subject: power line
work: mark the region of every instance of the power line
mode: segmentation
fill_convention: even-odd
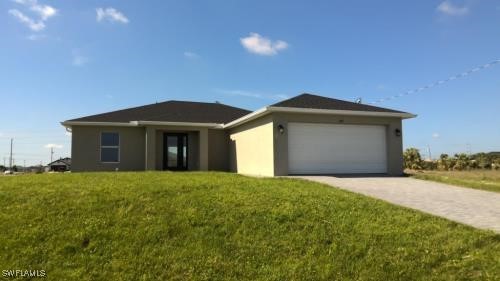
[[[456,75],[451,76],[444,80],[440,80],[422,87],[411,90],[395,95],[388,97],[382,98],[368,103],[371,104],[376,104],[380,103],[397,98],[398,98],[412,94],[415,94],[431,88],[436,87],[451,81],[464,78],[475,72],[477,72],[491,67],[496,65],[500,63],[500,58],[489,63],[487,63]]]

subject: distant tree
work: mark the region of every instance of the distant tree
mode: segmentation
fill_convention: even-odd
[[[13,165],[15,166],[12,166],[12,171],[17,172],[18,172],[18,168],[17,165]]]
[[[409,169],[416,170],[421,170],[423,165],[421,156],[418,149],[414,148],[410,148],[406,149],[403,155],[404,159],[404,167]]]
[[[470,164],[470,160],[468,155],[464,153],[459,153],[461,154],[455,154],[454,159],[455,157],[455,162],[453,166],[453,169],[456,170],[464,170],[469,168]]]
[[[470,158],[469,159],[469,164],[468,168],[471,169],[479,169],[478,162],[476,159]]]
[[[486,154],[493,159],[493,160],[499,158],[500,158],[500,151],[496,152],[490,152]]]
[[[425,160],[423,161],[422,162],[422,168],[425,170],[436,170],[438,162],[433,160]]]
[[[474,155],[473,156],[472,158],[475,162],[475,167],[482,169],[490,168],[492,163],[491,159],[490,155],[489,157],[486,153],[478,153]]]
[[[0,171],[2,171],[2,172],[6,170],[8,168],[4,167],[6,166],[0,165]]]
[[[441,154],[438,161],[437,168],[440,170],[446,171],[450,169],[450,159],[448,154]]]
[[[500,168],[500,158],[496,158],[493,162],[491,166],[493,168],[491,169],[499,170]]]

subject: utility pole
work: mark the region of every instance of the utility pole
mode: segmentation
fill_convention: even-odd
[[[12,160],[13,162],[12,155],[13,144],[13,140],[11,137],[10,149],[10,153],[9,166],[9,170],[12,170]]]
[[[431,149],[430,150],[430,145],[427,146],[428,150],[429,160],[432,160]]]
[[[55,148],[51,147],[51,153],[50,151],[51,155],[50,159],[52,159],[50,161],[52,164],[53,160],[54,149]]]

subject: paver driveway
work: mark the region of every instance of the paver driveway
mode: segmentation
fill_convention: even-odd
[[[298,176],[296,177],[327,184],[344,189],[384,200],[399,205],[419,210],[428,213],[443,217],[479,228],[492,230],[496,232],[500,233],[500,193],[477,190],[410,178],[400,177],[346,177],[324,176]]]

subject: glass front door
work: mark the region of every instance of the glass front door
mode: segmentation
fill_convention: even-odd
[[[165,133],[164,136],[164,169],[169,170],[187,170],[188,155],[187,146],[187,134],[171,133]]]

